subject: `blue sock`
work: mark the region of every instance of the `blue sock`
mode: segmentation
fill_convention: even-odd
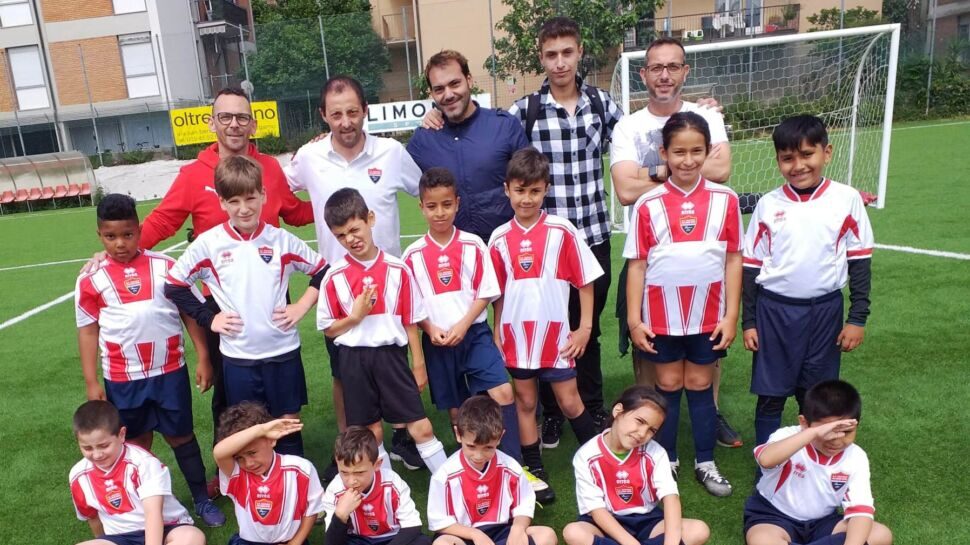
[[[667,406],[666,411],[666,416],[662,425],[655,438],[660,445],[667,451],[670,461],[675,461],[678,459],[676,450],[677,446],[677,439],[679,423],[682,388],[672,392],[663,390],[659,386],[655,389],[664,397]]]
[[[501,406],[503,421],[505,432],[499,444],[499,449],[504,453],[512,457],[521,465],[522,463],[521,446],[517,413],[515,404],[512,403],[507,405]]]
[[[172,449],[176,459],[177,464],[182,472],[186,480],[195,504],[208,500],[204,462],[201,453],[200,447],[194,435],[190,441]]]
[[[846,533],[843,532],[829,535],[817,540],[811,542],[806,545],[844,545],[846,537]]]
[[[781,424],[783,411],[787,398],[778,396],[767,396],[759,395],[757,402],[755,416],[756,446],[762,445],[768,442],[770,435],[780,428]]]
[[[280,438],[277,442],[275,447],[275,451],[280,454],[294,455],[304,457],[304,449],[302,437],[302,432],[299,431]]]
[[[697,391],[687,390],[686,394],[691,421],[694,441],[696,462],[700,463],[714,460],[716,410],[713,395],[713,387],[709,385],[708,389]]]

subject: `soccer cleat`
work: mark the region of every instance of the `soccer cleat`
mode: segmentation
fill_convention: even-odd
[[[543,420],[541,428],[541,447],[544,449],[555,449],[559,445],[564,418],[560,416],[546,416]]]
[[[221,496],[221,493],[219,483],[219,478],[217,474],[210,480],[206,484],[207,494],[210,500],[214,500]]]
[[[596,427],[597,431],[602,432],[606,430],[609,426],[609,416],[604,410],[601,410],[590,413]]]
[[[226,524],[226,518],[225,516],[212,500],[207,500],[195,504],[196,515],[199,516],[204,524],[209,527],[220,527]]]
[[[730,448],[736,448],[743,446],[743,441],[739,433],[735,430],[731,426],[720,412],[717,412],[715,425],[716,441],[719,445]]]
[[[548,476],[544,468],[539,468],[532,470],[527,467],[523,468],[526,477],[535,492],[537,502],[544,504],[555,502],[555,492],[548,483]]]
[[[326,488],[333,479],[336,478],[339,473],[339,470],[337,465],[335,459],[332,458],[329,464],[320,475],[320,477],[323,488]]]
[[[407,469],[412,471],[422,469],[426,467],[425,463],[417,449],[416,445],[412,438],[408,434],[404,434],[400,440],[395,435],[392,439],[392,448],[389,455],[392,460],[401,462]]]
[[[721,475],[714,461],[695,463],[695,477],[711,495],[718,497],[726,497],[732,495],[732,487],[729,481]]]
[[[670,462],[671,473],[674,481],[678,481],[679,471],[679,460],[675,460]]]

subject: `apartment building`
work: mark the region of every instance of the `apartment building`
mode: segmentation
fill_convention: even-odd
[[[239,56],[252,42],[252,15],[247,0],[111,0],[0,0],[0,157],[76,149],[88,154],[173,146],[168,116],[168,108],[198,105],[226,84],[238,84]]]

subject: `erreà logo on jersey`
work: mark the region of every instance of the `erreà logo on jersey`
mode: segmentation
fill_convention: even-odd
[[[681,205],[681,213],[679,223],[682,231],[686,234],[690,234],[695,228],[697,224],[697,218],[695,214],[694,203],[686,202]]]
[[[364,514],[366,523],[369,529],[373,532],[377,532],[379,529],[379,525],[378,521],[374,515],[374,509],[373,505],[367,504],[362,505],[362,510]]]
[[[448,286],[453,278],[454,276],[454,271],[450,266],[450,261],[448,257],[442,254],[438,259],[438,265],[437,276],[439,280],[443,285]]]
[[[842,472],[838,472],[831,475],[830,479],[831,485],[834,491],[840,491],[847,483],[850,476],[846,473]]]
[[[365,290],[370,289],[368,288],[374,287],[374,279],[370,276],[365,276],[362,281]],[[372,305],[376,304],[377,298],[377,294],[376,289],[374,293],[371,297],[370,304]]]
[[[124,273],[125,277],[124,282],[125,287],[131,294],[136,295],[140,292],[142,285],[141,280],[137,273],[136,269],[129,267],[124,269]]]
[[[518,258],[518,263],[522,270],[527,272],[530,271],[534,263],[534,255],[532,251],[532,244],[530,240],[523,240],[520,244],[520,252]]]
[[[616,473],[616,486],[615,490],[618,497],[626,503],[629,503],[633,496],[633,489],[629,479],[629,472],[622,470]]]
[[[382,170],[377,168],[368,168],[368,176],[374,184],[378,183],[382,175]]]
[[[260,518],[265,518],[272,511],[273,505],[272,500],[266,498],[262,498],[255,501],[255,509]]]
[[[476,506],[476,510],[479,515],[482,516],[487,512],[491,504],[491,500],[488,487],[485,485],[479,485],[476,489],[477,495]]]
[[[258,252],[260,257],[264,262],[268,264],[272,261],[274,253],[273,249],[267,246],[263,246],[258,248]]]

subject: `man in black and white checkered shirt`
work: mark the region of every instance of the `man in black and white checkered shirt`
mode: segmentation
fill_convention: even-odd
[[[539,33],[540,60],[547,78],[539,90],[516,101],[507,111],[522,121],[531,144],[549,159],[551,184],[543,206],[547,212],[570,220],[584,237],[605,273],[594,282],[594,315],[592,332],[585,353],[576,360],[577,382],[584,405],[599,425],[605,426],[606,414],[603,404],[603,383],[600,358],[600,318],[608,295],[611,277],[609,212],[604,183],[603,154],[607,152],[611,132],[624,113],[607,92],[584,83],[576,73],[582,54],[581,39],[578,25],[568,18],[558,17],[546,21]],[[557,446],[563,417],[551,389],[543,383],[541,393],[544,415],[542,444],[546,449]],[[578,293],[574,289],[570,299],[570,328],[575,329],[579,324]]]

